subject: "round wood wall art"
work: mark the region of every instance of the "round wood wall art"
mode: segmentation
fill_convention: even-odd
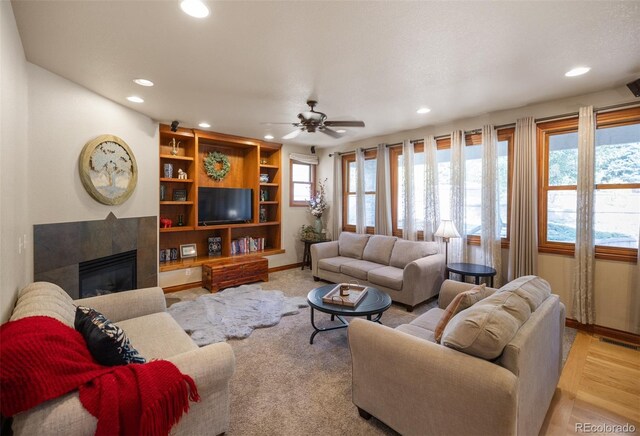
[[[132,195],[137,183],[138,171],[135,158],[129,146],[119,137],[112,135],[101,135],[85,145],[80,155],[79,166],[81,180],[88,193],[98,202],[108,205],[118,205],[123,203]]]

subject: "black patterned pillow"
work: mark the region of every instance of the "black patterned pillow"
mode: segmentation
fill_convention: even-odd
[[[123,365],[131,363],[145,363],[146,361],[131,344],[124,331],[110,321],[103,315],[95,310],[87,307],[79,306],[76,309],[75,324],[75,329],[80,332],[83,336],[90,352],[96,361],[102,365],[108,366]]]

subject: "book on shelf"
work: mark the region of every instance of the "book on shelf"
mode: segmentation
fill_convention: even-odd
[[[231,245],[231,255],[240,254],[245,254],[253,252],[262,251],[265,249],[266,239],[262,237],[255,238],[247,236],[248,237],[244,237],[232,240]]]

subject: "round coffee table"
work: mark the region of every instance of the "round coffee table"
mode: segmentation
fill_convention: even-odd
[[[352,307],[326,303],[321,298],[335,288],[336,284],[330,284],[313,289],[310,291],[307,297],[311,310],[310,309],[311,324],[314,330],[310,338],[310,344],[313,344],[314,337],[320,332],[334,330],[348,327],[349,323],[342,317],[347,316],[353,317],[356,316],[366,316],[368,320],[380,323],[380,319],[383,313],[390,307],[392,302],[390,296],[376,288],[369,287],[367,293],[357,306]],[[314,310],[330,314],[332,322],[336,317],[341,323],[341,325],[324,328],[319,328],[315,325],[314,318]]]

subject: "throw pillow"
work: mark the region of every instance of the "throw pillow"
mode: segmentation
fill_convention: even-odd
[[[483,284],[475,286],[469,290],[456,295],[447,307],[435,328],[434,335],[437,343],[441,342],[442,335],[446,326],[453,317],[458,313],[470,307],[474,304],[492,294],[486,290],[486,286],[483,282]]]
[[[135,348],[131,346],[129,339],[121,328],[114,324],[103,315],[95,310],[87,307],[79,306],[76,308],[75,325],[75,329],[81,333],[93,358],[102,365],[108,366],[125,365],[131,363],[145,363],[146,361]]]

